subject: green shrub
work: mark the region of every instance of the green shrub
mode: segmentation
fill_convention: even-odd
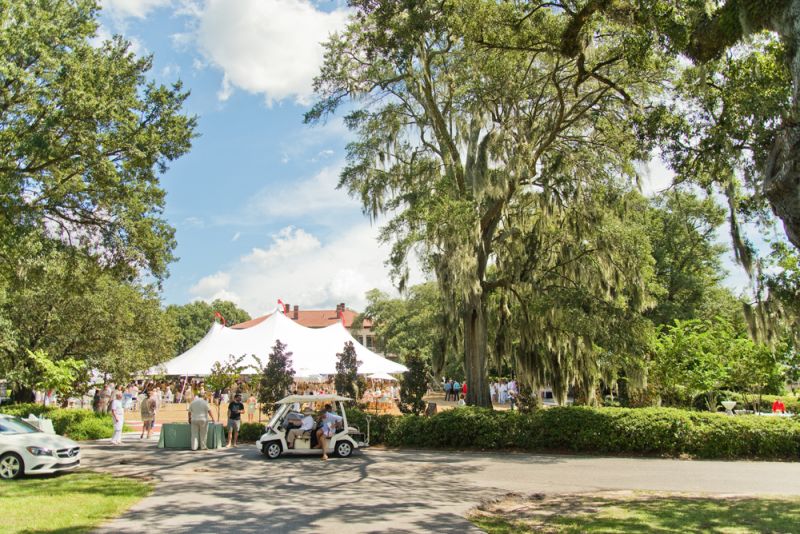
[[[469,407],[445,411],[431,417],[409,415],[391,418],[383,441],[389,445],[427,448],[518,449],[532,451],[567,451],[589,453],[637,454],[707,458],[799,459],[800,455],[800,422],[794,419],[743,416],[731,417],[721,413],[695,412],[670,408],[646,408],[640,409],[618,408],[560,407],[539,410],[529,414],[507,411],[501,412]]]
[[[29,403],[8,405],[0,407],[0,412],[25,418],[31,413],[38,417],[51,419],[56,433],[77,440],[87,440],[107,438],[111,437],[113,433],[113,420],[110,414],[95,414],[92,410],[82,409],[66,409],[47,407],[40,404]]]
[[[266,430],[266,425],[259,423],[242,423],[239,432],[239,441],[256,442]]]
[[[367,416],[369,415],[370,444],[374,445],[386,443],[387,436],[391,427],[399,418],[395,416],[370,414],[357,408],[349,408],[347,411],[348,424],[357,428],[363,433],[366,439],[367,433]]]
[[[791,395],[780,396],[772,395],[762,395],[759,410],[762,412],[770,412],[772,405],[776,399],[780,399],[785,404],[787,413],[800,414],[800,397],[796,397]],[[755,404],[758,399],[755,395],[748,395],[746,402],[744,396],[736,392],[723,391],[720,395],[720,400],[729,400],[736,401],[738,405],[733,409],[740,410],[755,410]]]
[[[112,437],[113,431],[113,420],[109,417],[103,417],[92,416],[83,419],[68,426],[64,434],[76,441],[87,440],[93,440]]]

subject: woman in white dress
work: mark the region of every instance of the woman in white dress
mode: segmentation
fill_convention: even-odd
[[[111,404],[111,410],[114,426],[114,433],[111,440],[111,444],[118,445],[122,443],[122,433],[124,422],[124,409],[122,399],[123,395],[121,391],[116,391],[114,395],[114,399]]]

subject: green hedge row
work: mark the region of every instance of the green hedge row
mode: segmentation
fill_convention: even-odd
[[[669,408],[645,408],[639,409],[617,408],[553,407],[530,414],[474,408],[461,408],[442,412],[432,417],[410,416],[394,417],[378,416],[380,423],[372,425],[371,444],[426,448],[487,449],[513,449],[531,451],[566,451],[588,453],[636,454],[730,459],[739,458],[800,460],[800,421],[792,419],[745,416],[730,417],[724,414],[695,412]]]
[[[265,424],[259,423],[242,423],[239,432],[238,441],[253,442],[257,441],[266,430]],[[226,436],[228,430],[226,425]]]
[[[0,413],[19,416],[25,418],[30,414],[45,418],[51,419],[56,433],[78,441],[110,438],[113,433],[113,418],[107,414],[103,415],[97,414],[90,410],[82,409],[66,409],[46,407],[40,404],[14,404],[0,406]]]

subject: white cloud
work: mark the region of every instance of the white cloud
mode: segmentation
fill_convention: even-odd
[[[297,183],[288,184],[283,188],[266,188],[255,195],[255,199],[245,212],[255,212],[263,216],[274,217],[290,217],[294,218],[314,214],[327,214],[345,211],[349,213],[356,213],[359,207],[359,203],[350,197],[345,191],[336,189],[339,180],[340,166],[333,166],[324,168],[311,178]]]
[[[344,27],[348,11],[341,8],[328,12],[319,10],[308,0],[207,0],[203,5],[193,4],[193,9],[186,11],[197,18],[197,25],[192,31],[198,47],[209,62],[223,71],[222,87],[218,94],[221,100],[229,98],[234,87],[252,93],[263,94],[268,104],[291,97],[300,102],[307,102],[312,93],[311,84],[323,61],[322,42],[333,32]]]
[[[254,316],[269,312],[275,305],[277,299],[309,309],[334,307],[337,302],[344,302],[351,308],[362,311],[365,306],[365,293],[375,287],[392,294],[394,290],[384,260],[388,255],[388,246],[377,243],[377,230],[365,222],[345,231],[326,244],[301,228],[286,227],[271,237],[271,242],[264,248],[255,248],[224,270],[204,278],[189,290],[193,297],[209,301],[223,294],[234,295],[237,303]],[[413,283],[421,281],[420,271],[416,268]]]
[[[144,19],[153,10],[162,7],[171,5],[173,0],[102,0],[102,4],[103,10],[116,20],[121,20],[127,18],[135,18]]]
[[[230,300],[239,303],[239,297],[226,289],[231,283],[230,274],[223,272],[217,272],[217,273],[204,277],[196,284],[192,286],[189,290],[196,298],[211,301],[220,298],[226,300]]]
[[[660,153],[656,152],[648,162],[643,162],[637,167],[641,178],[642,193],[647,196],[652,196],[666,189],[672,185],[675,174],[671,169],[669,169],[661,157]]]
[[[205,224],[204,220],[198,217],[194,216],[190,216],[183,219],[183,225],[190,228],[204,228]]]

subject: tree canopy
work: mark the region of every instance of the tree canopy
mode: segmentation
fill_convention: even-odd
[[[417,249],[439,283],[451,335],[461,335],[470,404],[489,405],[487,374],[487,297],[500,290],[523,303],[531,293],[552,287],[556,277],[576,291],[585,286],[603,301],[639,311],[649,304],[647,285],[651,270],[638,247],[647,246],[624,221],[623,199],[634,174],[631,162],[640,152],[628,119],[634,111],[630,101],[648,94],[665,66],[658,57],[641,53],[629,56],[630,43],[610,25],[589,56],[580,59],[564,58],[556,41],[568,21],[563,13],[546,9],[525,15],[519,5],[478,0],[461,0],[450,2],[381,3],[353,2],[357,10],[346,29],[326,44],[326,61],[315,83],[318,100],[305,119],[310,122],[322,119],[348,101],[356,107],[344,119],[357,138],[348,148],[348,164],[341,176],[341,186],[360,199],[368,215],[391,214],[383,236],[394,244],[391,260],[402,285],[406,256]],[[519,361],[527,372],[541,359],[527,356],[544,352],[555,363],[581,345],[590,353],[594,344],[584,335],[545,328],[548,318],[523,315],[539,322]]]
[[[158,291],[175,247],[174,232],[164,217],[164,192],[158,181],[170,162],[189,151],[197,120],[181,111],[187,96],[179,81],[167,87],[147,79],[153,57],[136,57],[127,41],[118,36],[101,43],[98,36],[98,3],[94,0],[0,0],[0,247],[0,375],[24,363],[31,353],[51,359],[55,366],[79,360],[84,371],[97,370],[122,380],[172,355],[174,331],[161,309]]]

